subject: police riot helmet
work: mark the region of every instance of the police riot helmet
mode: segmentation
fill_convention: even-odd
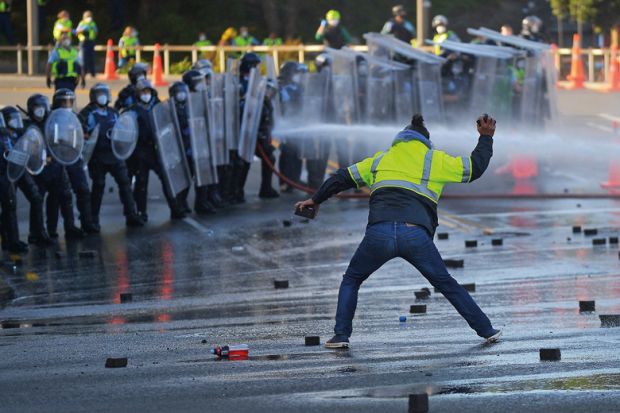
[[[522,21],[522,29],[524,33],[537,34],[541,32],[542,28],[542,20],[536,16],[531,15],[525,17]]]
[[[23,129],[24,126],[21,114],[18,109],[13,106],[5,106],[1,111],[4,122],[6,126],[14,130],[18,130]]]
[[[27,112],[29,117],[33,120],[37,122],[41,122],[46,118],[50,111],[49,99],[45,96],[41,94],[32,94],[27,100]]]
[[[212,75],[213,73],[213,66],[209,59],[199,59],[192,65],[191,69],[199,71],[203,76],[208,77]]]
[[[448,25],[448,20],[446,16],[442,15],[436,15],[432,20],[432,27],[435,28],[439,26],[442,26],[447,27]]]
[[[189,93],[189,86],[185,83],[180,81],[176,81],[170,86],[168,90],[170,99],[174,99],[177,102],[181,103],[186,101]]]
[[[56,91],[53,96],[52,103],[52,110],[64,107],[65,108],[73,107],[76,97],[74,92],[69,89],[65,88],[61,88]]]
[[[183,83],[185,83],[188,87],[191,92],[197,92],[195,91],[205,90],[206,86],[205,79],[204,75],[198,70],[189,70],[183,74],[182,79]]]
[[[406,16],[406,11],[403,5],[397,5],[392,8],[392,13],[394,17],[398,17],[399,16],[403,17]]]
[[[331,66],[332,60],[331,56],[327,53],[320,53],[315,59],[315,65],[317,69],[319,72],[325,67]]]
[[[135,86],[137,82],[140,78],[146,78],[148,69],[147,65],[143,63],[135,63],[128,72],[128,76],[131,84]]]
[[[110,89],[108,85],[104,83],[97,83],[90,89],[89,94],[89,99],[90,103],[94,104],[98,104],[101,106],[105,106],[110,102],[111,98],[111,94]],[[104,103],[98,99],[100,95],[105,95],[106,99]]]
[[[283,63],[280,67],[279,76],[279,81],[284,84],[295,83],[299,83],[295,79],[295,75],[308,72],[308,68],[305,64],[292,61],[288,61]]]
[[[252,52],[247,52],[249,53],[244,54],[241,60],[239,69],[241,74],[249,73],[251,69],[257,66],[261,63],[261,59],[257,54]]]

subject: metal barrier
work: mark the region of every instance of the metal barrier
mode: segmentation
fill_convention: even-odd
[[[159,47],[163,57],[164,75],[170,75],[171,53],[187,53],[192,63],[198,60],[200,54],[204,53],[210,56],[217,70],[224,71],[227,57],[231,55],[237,56],[243,52],[251,51],[259,53],[271,53],[277,68],[280,64],[282,55],[294,55],[299,62],[305,62],[307,53],[314,54],[321,53],[326,46],[320,45],[307,45],[253,46],[244,47],[238,46],[204,46],[200,47],[189,45],[172,45],[164,44]],[[609,74],[610,49],[581,49],[588,76],[588,82],[607,82]],[[570,70],[571,48],[566,48],[556,49],[555,61],[559,79],[564,79]],[[21,45],[15,46],[0,46],[0,52],[15,52],[17,67],[16,74],[23,75],[24,53],[28,53],[28,47]],[[142,61],[142,53],[152,53],[155,49],[155,45],[144,45],[136,48],[136,61]],[[44,46],[33,46],[32,51],[37,52],[48,52],[53,48],[52,44]],[[367,51],[367,45],[352,45],[351,48],[357,51]],[[107,49],[105,45],[96,45],[95,51],[104,53]],[[34,73],[34,68],[29,67],[27,71],[29,75]],[[112,46],[115,52],[119,51],[119,46]],[[423,48],[427,50],[433,50],[429,47]]]

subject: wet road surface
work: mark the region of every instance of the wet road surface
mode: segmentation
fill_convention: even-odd
[[[620,412],[620,328],[602,328],[598,314],[620,314],[620,263],[617,245],[592,246],[592,239],[619,235],[620,203],[608,200],[493,201],[445,200],[440,209],[442,216],[439,232],[449,232],[449,240],[436,241],[444,258],[464,259],[464,268],[450,271],[459,282],[477,284],[473,296],[495,324],[504,329],[504,340],[495,345],[484,345],[441,295],[433,292],[428,300],[415,300],[414,291],[430,285],[403,260],[393,260],[378,271],[362,286],[350,351],[337,351],[303,345],[305,335],[321,335],[321,344],[331,336],[339,281],[363,233],[367,214],[366,201],[332,201],[323,207],[318,221],[306,223],[291,216],[290,204],[303,196],[297,194],[264,203],[251,196],[248,205],[211,217],[169,222],[165,205],[159,200],[151,201],[151,223],[141,231],[125,231],[115,200],[104,205],[104,234],[68,246],[63,240],[55,251],[33,249],[17,267],[5,258],[1,274],[18,296],[0,311],[5,328],[0,331],[0,386],[3,390],[3,411],[282,411],[407,411],[407,394],[427,391],[432,412],[476,411],[579,412]],[[249,361],[217,361],[208,351],[214,344],[249,344]],[[563,358],[558,362],[540,362],[539,348],[559,347]],[[104,369],[107,357],[128,357],[127,368]],[[596,300],[596,312],[580,314],[578,300]],[[600,230],[595,237],[572,233],[574,225]],[[411,304],[427,304],[427,314],[408,314]],[[274,289],[274,279],[289,279],[289,289]],[[132,302],[120,304],[121,293],[132,293]],[[478,248],[465,248],[464,240],[478,240]],[[503,238],[503,246],[491,246],[494,238]],[[398,323],[399,315],[407,315],[406,323]]]

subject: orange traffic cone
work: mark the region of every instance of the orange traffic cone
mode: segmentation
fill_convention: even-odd
[[[108,38],[105,64],[104,73],[101,77],[101,79],[106,80],[115,80],[119,79],[119,78],[116,72],[116,69],[114,53],[112,49],[113,45],[113,40]]]
[[[620,57],[618,54],[618,49],[617,45],[612,45],[610,55],[609,80],[609,84],[605,91],[611,92],[615,92],[620,91]]]
[[[153,61],[152,78],[152,82],[154,86],[166,86],[169,84],[163,80],[163,67],[161,58],[160,53],[160,44],[156,42],[155,47]]]
[[[573,39],[572,55],[571,64],[571,73],[566,77],[571,83],[567,87],[567,89],[584,89],[585,74],[583,61],[581,55],[580,42],[580,38],[579,34],[574,34]]]
[[[620,164],[616,161],[612,161],[609,170],[608,181],[601,183],[601,187],[607,190],[611,194],[620,194]]]

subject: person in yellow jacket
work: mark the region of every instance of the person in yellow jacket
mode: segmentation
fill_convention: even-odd
[[[448,30],[448,19],[442,15],[438,15],[433,18],[432,23],[432,27],[435,29],[436,33],[433,38],[433,42],[435,43],[435,54],[441,56],[445,56],[453,53],[443,51],[438,43],[441,43],[447,40],[458,42],[460,42],[460,39],[456,33],[451,30]]]
[[[85,11],[83,14],[83,18],[78,25],[76,32],[79,40],[81,57],[84,64],[85,73],[90,73],[92,77],[95,77],[95,42],[98,32],[97,26],[93,19],[93,15],[91,11]]]
[[[4,35],[6,39],[8,44],[14,44],[13,30],[12,29],[11,14],[12,0],[5,0],[0,2],[0,31]]]
[[[71,43],[71,33],[68,29],[61,32],[59,39],[56,46],[50,54],[46,70],[46,83],[49,88],[53,82],[56,90],[65,88],[74,91],[79,82],[84,89],[85,83],[83,67],[78,51]]]
[[[59,42],[62,33],[67,31],[67,29],[70,33],[73,29],[73,24],[71,20],[70,21],[70,16],[69,12],[65,10],[62,10],[58,13],[56,22],[54,24],[53,33],[53,37],[56,42]]]
[[[208,40],[206,35],[204,32],[200,32],[198,38],[198,39],[194,44],[194,46],[198,47],[207,46],[212,46],[212,41]],[[213,52],[201,51],[200,53],[200,57],[198,58],[203,58],[208,59],[212,58]]]
[[[311,208],[317,213],[320,205],[331,196],[348,189],[366,186],[371,189],[369,219],[365,236],[353,257],[343,277],[339,290],[334,337],[326,342],[325,346],[329,348],[348,348],[354,314],[357,306],[358,291],[364,281],[384,264],[394,258],[401,257],[417,268],[425,278],[445,296],[478,335],[490,342],[498,341],[501,331],[493,328],[489,319],[466,291],[449,273],[433,241],[434,232],[438,224],[437,205],[444,186],[450,183],[469,183],[480,177],[487,168],[491,158],[495,121],[488,115],[481,116],[477,121],[479,135],[478,144],[470,156],[453,156],[434,148],[421,115],[414,115],[410,125],[396,135],[390,148],[346,168],[342,168],[324,182],[312,198],[294,205],[299,210]]]
[[[118,45],[120,49],[119,54],[119,59],[118,68],[122,67],[126,64],[131,61],[135,61],[136,57],[136,47],[140,45],[138,34],[137,30],[131,26],[127,26],[124,31]]]

